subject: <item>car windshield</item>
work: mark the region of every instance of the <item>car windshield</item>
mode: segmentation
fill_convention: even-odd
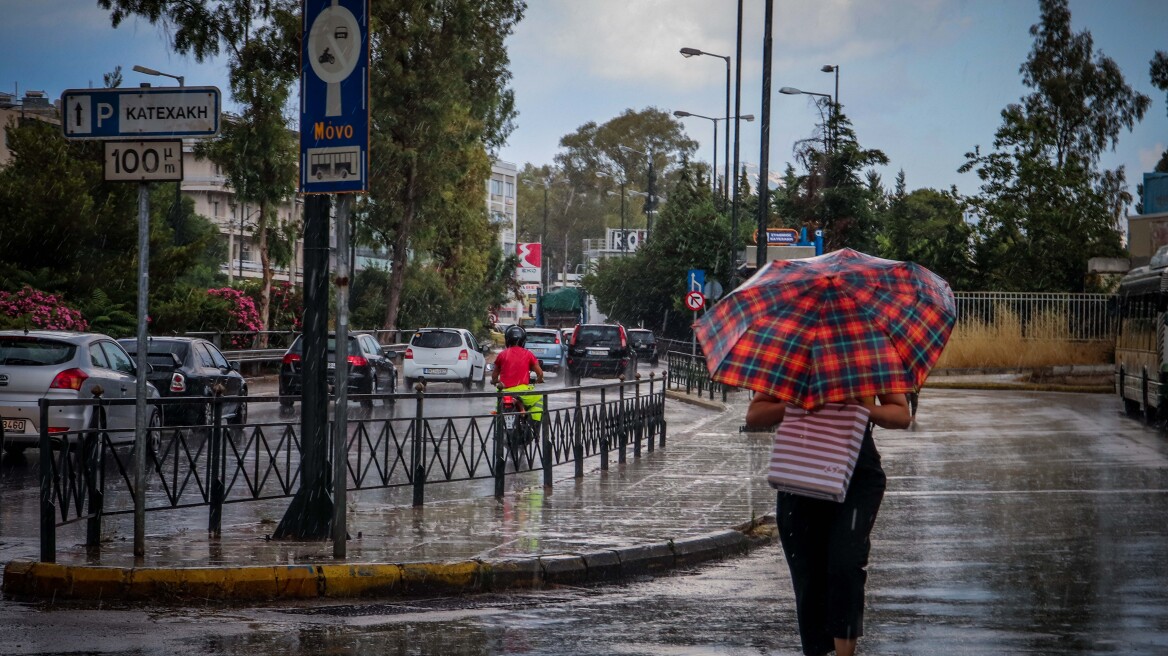
[[[463,346],[461,337],[457,332],[449,331],[427,331],[416,333],[411,341],[411,345],[420,348],[429,348],[433,349],[442,348],[454,348]]]
[[[645,333],[630,331],[629,336],[630,340],[636,344],[643,344],[647,345],[655,343],[654,335],[651,333]]]
[[[68,343],[34,337],[16,336],[0,337],[0,365],[7,366],[45,366],[58,365],[72,360],[76,351],[76,346]]]
[[[150,340],[148,344],[147,361],[152,365],[156,366],[175,367],[175,360],[172,354],[176,355],[180,363],[185,361],[191,345],[187,342],[171,342]],[[119,340],[119,342],[131,357],[136,357],[137,341],[125,340]]]
[[[360,354],[360,349],[355,336],[349,335],[348,337],[349,347],[348,351],[349,355]],[[290,348],[291,352],[303,353],[303,336],[298,336]],[[329,335],[327,345],[327,352],[332,355],[336,350],[336,340],[335,335]]]
[[[533,333],[529,332],[526,340],[528,344],[553,344],[557,343],[557,339],[556,335],[548,333]]]
[[[593,346],[601,346],[620,347],[620,329],[616,326],[580,326],[576,341],[576,345]]]

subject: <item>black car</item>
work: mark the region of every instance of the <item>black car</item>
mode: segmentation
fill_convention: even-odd
[[[397,369],[391,358],[372,335],[349,333],[348,338],[348,392],[355,394],[391,394],[396,393]],[[303,334],[296,338],[283,357],[279,377],[279,392],[281,405],[288,408],[292,405],[295,397],[302,393],[303,358]],[[330,332],[327,343],[328,367],[327,379],[330,389],[335,388],[336,336]],[[373,399],[361,399],[362,406],[368,408],[373,406]],[[392,404],[392,398],[386,401]]]
[[[147,361],[153,369],[147,374],[148,381],[154,385],[162,398],[201,397],[214,397],[214,385],[222,384],[224,397],[246,397],[248,393],[247,382],[234,365],[229,362],[215,345],[203,338],[176,337],[149,337],[147,343]],[[207,425],[213,422],[213,408],[210,403],[162,404],[162,420],[165,425]],[[247,404],[245,400],[231,399],[223,405],[222,416],[228,423],[241,424],[246,422]],[[137,360],[137,340],[132,338],[118,340],[119,344]]]
[[[574,330],[568,346],[567,363],[567,382],[568,386],[577,385],[582,377],[617,376],[622,374],[631,379],[636,373],[637,355],[630,342],[623,326],[610,324],[579,324]]]
[[[647,362],[654,366],[658,364],[659,357],[656,337],[652,331],[647,329],[628,329],[628,337],[636,351],[639,362]]]

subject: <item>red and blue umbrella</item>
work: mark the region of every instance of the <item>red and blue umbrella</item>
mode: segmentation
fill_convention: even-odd
[[[847,248],[812,258],[771,262],[709,310],[694,326],[713,379],[731,386],[762,392],[805,408],[884,393],[909,393],[919,389],[942,352],[957,318],[953,294],[945,280],[916,263],[877,258]]]

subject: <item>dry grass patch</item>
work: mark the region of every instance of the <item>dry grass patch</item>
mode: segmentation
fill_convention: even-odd
[[[955,327],[948,343],[935,368],[1030,368],[1063,365],[1088,364],[1107,364],[1113,362],[1114,344],[1108,341],[1090,341],[1075,339],[1068,329],[1068,318],[1060,313],[1047,313],[1034,317],[1024,326],[1017,313],[1004,306],[998,306],[993,324],[976,321],[961,322]]]

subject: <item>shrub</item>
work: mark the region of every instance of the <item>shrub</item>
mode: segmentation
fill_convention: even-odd
[[[254,342],[255,338],[254,333],[262,329],[258,310],[252,297],[241,290],[225,287],[208,290],[208,294],[228,301],[230,305],[227,325],[222,328],[227,332],[249,332],[254,334],[235,334],[231,335],[228,341],[233,349],[250,348]]]
[[[0,327],[59,330],[70,330],[83,331],[88,329],[88,323],[79,311],[66,306],[58,296],[25,286],[18,292],[0,291]]]

